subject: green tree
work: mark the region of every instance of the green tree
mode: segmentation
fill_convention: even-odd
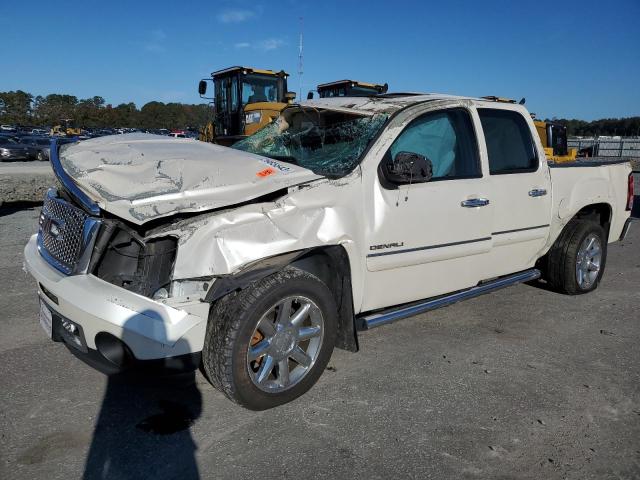
[[[31,119],[31,105],[34,97],[29,93],[19,90],[16,91],[0,92],[0,116],[4,123],[17,124],[28,124]]]

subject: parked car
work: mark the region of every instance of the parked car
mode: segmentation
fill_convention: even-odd
[[[32,148],[32,152],[31,156],[36,159],[40,161],[45,161],[49,159],[49,149],[51,141],[50,137],[34,136],[27,136],[23,137],[20,137],[19,142],[24,145],[27,145]]]
[[[547,288],[575,296],[596,290],[604,272],[608,244],[626,236],[633,199],[633,184],[629,162],[549,164],[530,115],[522,105],[472,98],[430,94],[359,98],[323,99],[286,107],[277,121],[231,147],[138,134],[89,140],[51,153],[52,165],[64,189],[46,193],[38,231],[25,246],[26,267],[34,278],[41,299],[40,321],[49,337],[63,343],[94,366],[110,371],[155,366],[176,370],[203,367],[208,379],[233,401],[256,411],[287,402],[307,392],[324,371],[335,346],[357,352],[358,332],[514,284],[543,279]]]
[[[31,146],[22,144],[14,138],[9,136],[0,135],[0,161],[15,160],[28,160],[36,157],[36,150]]]
[[[0,131],[0,138],[10,138],[16,141],[19,141],[20,136],[10,132],[6,131]]]

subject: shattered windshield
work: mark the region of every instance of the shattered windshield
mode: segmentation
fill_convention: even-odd
[[[359,162],[362,154],[370,142],[376,135],[387,119],[387,115],[381,114],[366,116],[329,110],[306,107],[302,108],[289,108],[275,121],[251,136],[235,144],[233,148],[299,165],[321,175],[333,177],[341,177],[351,172]]]

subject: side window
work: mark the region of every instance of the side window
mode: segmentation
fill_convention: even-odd
[[[231,83],[231,111],[237,111],[238,107],[238,81],[237,77],[233,77]]]
[[[481,173],[476,139],[468,111],[461,109],[452,109],[425,114],[412,121],[395,140],[388,153],[394,161],[399,152],[410,152],[422,155],[432,162],[433,169],[433,176],[431,180],[480,177]]]
[[[538,168],[538,160],[535,145],[528,124],[521,114],[513,111],[493,109],[478,109],[486,143],[490,170],[490,174],[502,174],[532,172]]]
[[[216,109],[219,110],[219,113],[227,112],[228,107],[227,96],[227,92],[225,79],[217,79],[215,82]]]

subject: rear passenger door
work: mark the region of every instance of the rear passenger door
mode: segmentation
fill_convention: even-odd
[[[491,235],[493,240],[493,245],[489,267],[491,276],[506,274],[526,269],[533,266],[548,237],[551,212],[551,190],[549,170],[536,148],[535,132],[530,121],[518,110],[490,108],[479,108],[478,112],[484,134],[491,186],[491,200],[493,207],[493,222]]]

